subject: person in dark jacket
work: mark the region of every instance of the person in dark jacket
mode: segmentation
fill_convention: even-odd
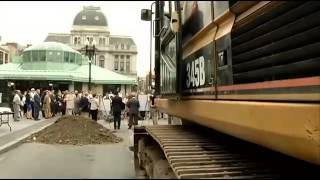
[[[49,93],[50,101],[51,99],[50,104],[50,105],[52,116],[53,118],[57,112],[56,108],[55,107],[56,100],[54,92],[54,90],[50,90],[52,91]]]
[[[62,98],[62,115],[65,115],[66,113],[66,100],[65,102],[68,91],[66,89],[63,93]]]
[[[127,102],[127,106],[129,109],[129,128],[127,129],[131,129],[132,125],[135,124],[133,125],[138,125],[138,116],[140,105],[139,101],[135,98],[135,95],[133,95],[131,99]]]
[[[62,111],[62,102],[63,104],[62,96],[60,91],[58,91],[58,93],[55,98],[56,98],[55,107],[57,116],[58,114],[59,116]]]
[[[89,117],[89,102],[88,93],[84,93],[84,96],[81,96],[79,103],[79,114],[84,117]]]
[[[26,103],[25,103],[27,107],[27,111],[26,115],[27,119],[33,119],[32,114],[32,106],[30,92],[29,90],[26,95]]]
[[[45,117],[45,112],[43,107],[45,95],[46,95],[47,90],[43,90],[42,93],[40,93],[38,94],[40,98],[40,103],[41,101],[40,105],[41,104],[40,108],[42,113],[42,117]]]
[[[123,106],[122,98],[118,96],[118,91],[115,91],[114,95],[115,95],[112,99],[112,110],[114,118],[114,127],[115,131],[116,129],[120,129],[121,119],[121,111],[124,109]],[[118,123],[118,127],[117,125]]]
[[[41,106],[41,99],[39,95],[40,93],[40,91],[41,90],[37,89],[35,94],[34,97],[34,117],[35,115],[34,119],[37,120],[39,120],[39,113]]]

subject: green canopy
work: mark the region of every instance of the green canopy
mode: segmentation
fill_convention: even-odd
[[[42,80],[65,81],[88,82],[89,74],[89,64],[83,65],[77,65],[72,69],[66,70],[65,71],[63,67],[61,70],[30,70],[22,69],[22,63],[11,63],[0,65],[0,79],[23,80]],[[99,84],[135,84],[137,83],[135,79],[100,67],[95,65],[91,65],[91,71],[92,83]],[[48,67],[53,66],[58,66],[59,64],[55,62],[46,62]],[[39,65],[39,63],[35,63],[34,65]]]

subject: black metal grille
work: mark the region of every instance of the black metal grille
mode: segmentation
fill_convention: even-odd
[[[232,54],[233,78],[235,84],[244,83],[258,82],[270,80],[275,80],[295,78],[315,76],[320,75],[319,66],[320,68],[320,32],[320,3],[315,1],[308,2],[287,2],[259,16],[255,19],[242,27],[234,30],[232,33]]]

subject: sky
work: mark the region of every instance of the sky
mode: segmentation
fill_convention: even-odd
[[[58,1],[60,2],[50,1],[0,1],[0,35],[2,39],[1,44],[8,42],[16,42],[21,45],[32,44],[37,44],[43,42],[48,34],[49,33],[70,33],[74,17],[83,9],[83,6],[100,6],[107,19],[110,32],[111,35],[124,35],[131,36],[134,40],[137,46],[138,51],[137,60],[137,68],[138,76],[145,76],[149,71],[149,61],[150,57],[149,53],[150,33],[150,22],[140,20],[140,13],[141,9],[150,9],[151,1],[67,1]]]

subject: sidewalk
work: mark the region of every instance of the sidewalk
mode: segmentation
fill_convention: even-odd
[[[11,114],[9,117],[9,123],[12,129],[11,133],[8,124],[2,124],[2,126],[0,126],[0,138],[5,135],[14,133],[15,132],[28,127],[36,124],[42,122],[40,121],[42,120],[38,121],[27,119],[24,117],[17,122],[15,121],[13,121],[13,117]],[[8,110],[10,109],[1,107],[0,110],[1,111],[10,111]],[[39,117],[40,118],[42,119],[42,116],[40,112]],[[6,119],[7,117],[8,116],[3,117]]]
[[[19,145],[23,139],[29,136],[34,133],[39,131],[55,122],[55,120],[59,117],[50,118],[52,119],[47,119],[41,118],[41,120],[37,121],[24,118],[20,119],[21,120],[17,122],[13,121],[12,115],[11,117],[10,115],[9,123],[12,129],[11,133],[8,124],[3,124],[0,128],[0,153],[2,153],[10,149]]]

